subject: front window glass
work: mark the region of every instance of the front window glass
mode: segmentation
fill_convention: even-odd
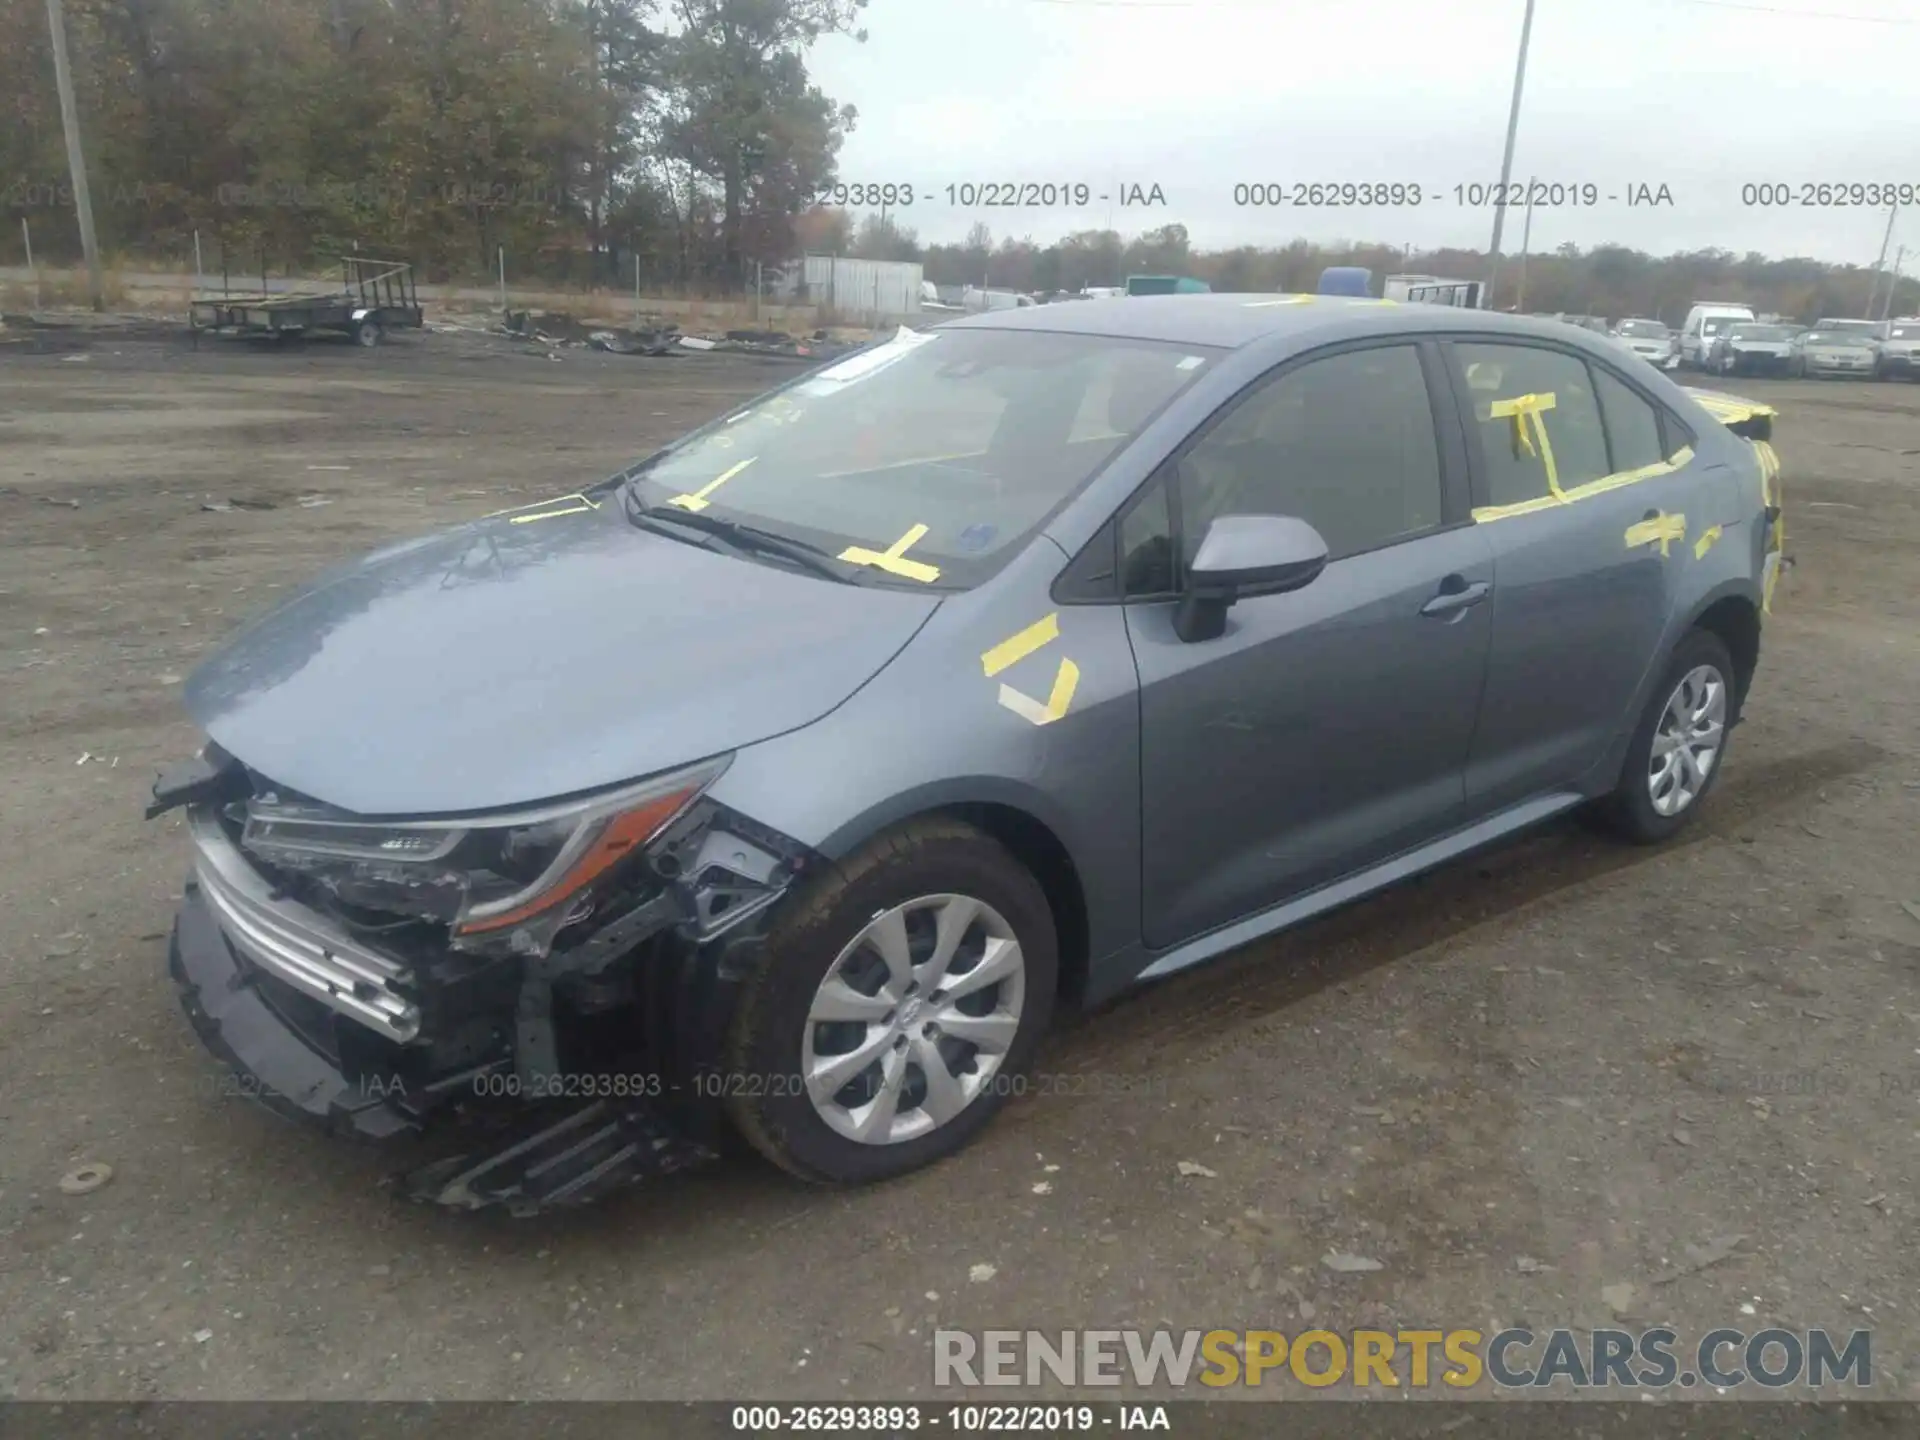
[[[1808,332],[1805,338],[1807,344],[1811,345],[1844,347],[1853,346],[1866,346],[1868,341],[1866,336],[1856,332],[1844,330],[1825,329]]]
[[[1627,320],[1620,323],[1619,332],[1623,337],[1636,338],[1662,339],[1667,338],[1670,333],[1665,325],[1657,321],[1643,320]]]
[[[837,555],[893,556],[895,564],[867,560],[876,581],[964,587],[984,579],[1163,407],[1202,374],[1218,351],[1143,341],[1023,330],[957,329],[902,334],[749,404],[686,440],[632,474],[639,497],[668,522],[677,509],[774,532]]]
[[[1351,351],[1303,364],[1254,389],[1178,461],[1177,472],[1184,563],[1190,564],[1212,520],[1224,515],[1283,515],[1304,519],[1321,533],[1334,560],[1430,529],[1441,521],[1441,469],[1429,396],[1418,352],[1408,344]]]
[[[1729,340],[1734,341],[1777,342],[1791,339],[1794,332],[1790,327],[1774,325],[1741,325],[1733,328],[1729,334]]]

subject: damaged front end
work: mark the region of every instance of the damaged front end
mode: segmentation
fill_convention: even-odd
[[[349,814],[280,787],[212,745],[156,783],[149,818],[184,805],[195,859],[169,957],[187,1012],[204,1040],[271,1109],[367,1139],[429,1134],[453,1147],[414,1169],[405,1183],[415,1197],[470,1209],[496,1203],[520,1211],[589,1200],[638,1178],[710,1159],[726,1130],[711,1096],[736,986],[753,967],[768,910],[818,859],[800,845],[707,798],[726,756],[581,800],[479,816],[388,821]]]

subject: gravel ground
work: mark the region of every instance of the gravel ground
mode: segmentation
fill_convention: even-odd
[[[823,1194],[744,1160],[637,1191],[584,1214],[526,1221],[408,1208],[380,1188],[381,1160],[287,1126],[236,1098],[182,1021],[164,972],[164,937],[186,859],[176,817],[147,825],[139,811],[154,772],[196,743],[177,701],[180,677],[231,627],[322,566],[392,538],[576,487],[788,372],[779,362],[719,356],[649,361],[567,349],[558,362],[483,338],[433,334],[383,348],[185,349],[129,334],[0,349],[0,1316],[0,1394],[41,1399],[926,1397],[932,1327],[1504,1325],[1872,1328],[1876,1395],[1919,1400],[1920,876],[1913,845],[1920,788],[1919,386],[1746,382],[1779,407],[1793,556],[1725,781],[1685,842],[1658,852],[1621,849],[1568,822],[1066,1025],[1040,1060],[1051,1092],[1022,1100],[963,1157],[878,1190]],[[57,1182],[82,1160],[112,1165],[109,1183],[76,1197]],[[1379,1271],[1337,1275],[1320,1262],[1330,1249],[1377,1258]]]

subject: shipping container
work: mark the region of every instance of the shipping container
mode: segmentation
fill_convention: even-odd
[[[896,319],[919,315],[924,270],[920,263],[879,261],[842,257],[810,255],[804,259],[804,303],[821,307],[843,317]]]

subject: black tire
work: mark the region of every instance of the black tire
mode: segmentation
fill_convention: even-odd
[[[376,319],[369,317],[363,319],[356,324],[354,335],[357,343],[362,347],[371,348],[379,345],[382,341],[384,333],[380,322]]]
[[[983,832],[955,820],[935,818],[911,822],[877,839],[787,903],[767,939],[765,963],[748,983],[729,1034],[723,1080],[729,1118],[753,1147],[776,1165],[809,1182],[845,1185],[879,1181],[920,1168],[962,1149],[991,1121],[1024,1073],[1050,1021],[1058,975],[1057,939],[1050,905],[1037,881],[1004,847]],[[927,1134],[890,1144],[863,1143],[838,1133],[819,1115],[798,1076],[809,1013],[815,993],[850,941],[879,913],[924,895],[967,894],[991,905],[1010,924],[1025,961],[1024,997],[1015,1037],[991,1082],[955,1117]]]
[[[1674,650],[1633,733],[1616,787],[1595,809],[1610,830],[1632,843],[1647,845],[1662,843],[1683,829],[1702,808],[1725,766],[1728,743],[1738,719],[1741,699],[1730,654],[1721,638],[1708,631],[1696,629],[1684,636]],[[1725,725],[1718,750],[1698,794],[1676,814],[1662,815],[1655,809],[1648,784],[1654,736],[1670,697],[1687,674],[1703,665],[1715,669],[1726,690]]]

